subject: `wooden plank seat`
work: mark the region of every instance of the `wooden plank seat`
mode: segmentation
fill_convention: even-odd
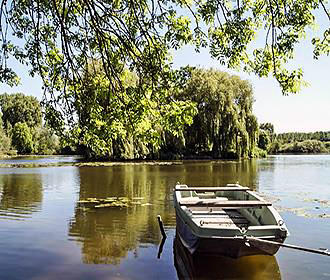
[[[202,208],[198,207],[197,207],[194,209],[193,210],[189,207],[190,212],[192,213],[194,217],[208,217],[212,218],[212,217],[216,218],[225,219],[231,218],[229,219],[246,219],[243,215],[238,212],[237,211],[228,213],[228,209],[227,211],[225,211],[221,207],[222,211],[212,210],[211,212],[206,210],[197,210]]]
[[[272,203],[264,201],[255,200],[247,200],[249,201],[243,200],[235,200],[219,201],[216,199],[202,199],[194,200],[190,199],[192,200],[181,201],[179,202],[181,206],[195,206],[206,207],[206,206],[210,207],[214,206],[221,207],[241,207],[239,208],[252,207],[270,206],[273,204]]]
[[[217,206],[210,208],[203,208],[198,206],[196,207],[192,206],[188,206],[189,209],[192,213],[197,212],[195,213],[202,212],[209,212],[211,211],[212,213],[215,212],[218,214],[227,215],[239,215],[243,216],[236,210],[232,210],[224,209],[220,207],[215,207]]]
[[[179,188],[175,188],[174,191],[185,191],[208,192],[225,191],[244,191],[251,190],[249,189],[251,188],[238,186],[239,187],[195,187]]]
[[[247,219],[243,217],[239,218],[221,217],[222,218],[218,217],[213,218],[209,216],[210,217],[194,217],[193,220],[196,225],[207,227],[229,226],[247,227],[251,224],[250,223]]]
[[[208,217],[200,217],[197,219],[205,221],[204,222],[204,223],[211,224],[221,224],[236,223],[243,224],[247,224],[250,222],[245,218],[221,218],[223,219],[217,218],[211,219]]]

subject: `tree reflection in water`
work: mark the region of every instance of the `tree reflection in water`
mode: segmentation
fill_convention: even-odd
[[[170,204],[163,201],[169,201],[170,190],[161,180],[161,176],[152,176],[157,172],[157,168],[146,166],[136,166],[129,165],[125,166],[110,168],[79,168],[81,185],[80,188],[79,199],[82,200],[91,197],[103,198],[117,196],[123,196],[131,199],[134,197],[143,197],[142,205],[137,205],[127,208],[116,208],[90,209],[82,208],[77,205],[75,211],[75,215],[70,224],[69,235],[82,243],[83,262],[87,263],[101,263],[118,264],[122,258],[126,257],[128,251],[132,251],[138,257],[138,246],[147,246],[159,244],[160,236],[158,225],[156,218],[158,213],[162,214],[167,222],[171,217],[172,210]]]
[[[121,260],[126,257],[129,251],[138,258],[139,247],[152,246],[158,245],[161,238],[156,215],[161,214],[164,224],[168,227],[175,228],[175,215],[172,200],[172,189],[177,181],[195,185],[219,186],[238,181],[253,188],[256,180],[256,166],[254,162],[236,161],[231,162],[189,161],[183,164],[167,165],[161,164],[149,165],[122,165],[110,167],[79,167],[80,182],[79,201],[88,198],[126,197],[130,199],[134,197],[143,197],[142,205],[137,205],[127,208],[113,208],[89,209],[76,205],[74,216],[71,220],[69,227],[70,238],[81,243],[83,259],[85,263],[119,264]]]
[[[42,199],[42,179],[40,174],[32,173],[11,173],[7,174],[0,174],[0,218],[11,219],[24,219],[28,217],[34,212],[40,210]]]

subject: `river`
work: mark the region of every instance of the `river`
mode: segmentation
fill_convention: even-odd
[[[221,186],[225,184],[238,182],[255,190],[273,202],[285,221],[291,235],[286,239],[287,243],[316,248],[330,248],[330,155],[284,155],[269,157],[265,159],[237,161],[192,161],[146,164],[129,164],[107,167],[81,167],[73,166],[30,168],[0,168],[0,280],[28,279],[177,279],[188,273],[192,273],[199,279],[330,279],[330,261],[329,257],[281,248],[275,257],[265,256],[244,257],[238,260],[223,258],[190,258],[175,237],[175,215],[173,207],[172,189],[176,182],[205,186]],[[102,208],[98,209],[81,206],[77,201],[92,197],[98,198],[115,197],[140,198],[139,203],[127,208]],[[51,158],[25,158],[1,160],[0,164],[5,164],[37,161],[43,163],[77,161],[74,157],[53,157]],[[160,258],[157,257],[161,237],[156,217],[159,213],[162,217],[168,237],[166,241]]]

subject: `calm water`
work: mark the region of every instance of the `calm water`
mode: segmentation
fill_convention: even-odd
[[[330,248],[330,218],[326,218],[330,213],[330,155],[318,156],[277,156],[266,159],[237,162],[194,161],[173,165],[126,165],[110,167],[52,167],[27,169],[23,168],[0,168],[0,280],[21,279],[175,279],[192,276],[202,279],[330,279],[330,258],[282,248],[275,257],[263,256],[246,257],[238,260],[223,258],[192,258],[175,238],[175,220],[171,190],[177,181],[193,185],[218,186],[238,181],[243,185],[253,188],[272,200],[286,222],[291,234],[286,242],[315,248],[322,247]],[[76,201],[91,197],[104,198],[112,196],[143,197],[142,204],[123,209],[107,208],[93,210],[79,206]],[[159,243],[161,238],[156,217],[159,213],[162,216],[168,236],[160,259],[157,258]],[[67,161],[67,158],[39,159],[39,162]]]
[[[53,163],[77,162],[83,158],[79,156],[59,156],[55,155],[53,156],[19,156],[1,159],[0,160],[0,164],[14,164],[29,163],[33,163],[37,164],[40,163],[44,164]]]

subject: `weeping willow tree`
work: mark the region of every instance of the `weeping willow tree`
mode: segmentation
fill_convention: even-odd
[[[257,141],[258,131],[258,124],[256,118],[252,113],[253,97],[253,92],[251,84],[247,81],[220,71],[214,70],[195,69],[191,71],[191,76],[187,81],[185,89],[180,93],[179,98],[183,100],[189,100],[197,104],[198,112],[194,118],[191,126],[186,126],[182,140],[184,141],[185,153],[189,155],[207,155],[216,158],[237,158],[254,156]]]
[[[72,93],[75,111],[77,115],[75,128],[69,131],[68,139],[80,147],[82,152],[89,156],[114,159],[159,158],[169,158],[174,153],[192,157],[206,155],[216,158],[237,158],[254,156],[258,129],[258,125],[255,117],[252,113],[253,94],[251,85],[237,76],[232,76],[224,72],[186,67],[174,72],[176,79],[166,92],[162,93],[163,98],[158,97],[158,103],[152,100],[153,91],[149,88],[150,80],[141,80],[135,73],[125,70],[121,76],[123,88],[119,86],[114,94],[108,94],[109,81],[105,75],[101,64],[97,61],[91,61],[88,65],[89,69],[85,75],[83,86]],[[144,106],[149,106],[147,111]]]
[[[195,104],[189,100],[180,100],[173,98],[173,94],[180,91],[180,87],[175,87],[174,83],[166,89],[160,87],[156,88],[149,79],[144,79],[127,69],[123,70],[120,77],[120,83],[116,83],[108,79],[101,63],[97,59],[89,62],[87,70],[84,75],[82,86],[72,89],[73,108],[76,115],[73,128],[69,130],[65,137],[69,143],[80,147],[80,152],[90,157],[112,159],[127,159],[158,158],[158,151],[164,144],[164,134],[178,135],[183,132],[184,125],[192,123],[192,118],[196,112]],[[113,91],[108,91],[112,83],[117,84]],[[180,76],[181,71],[176,71],[176,76]]]

